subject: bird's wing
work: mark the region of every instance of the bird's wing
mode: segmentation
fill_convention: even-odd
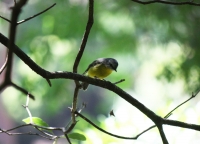
[[[88,67],[83,74],[83,75],[86,74],[89,69],[94,66],[98,64],[99,64],[103,63],[97,60],[96,60],[92,62]]]

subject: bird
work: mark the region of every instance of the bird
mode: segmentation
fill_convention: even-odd
[[[98,59],[93,61],[88,67],[83,74],[83,75],[93,78],[101,79],[102,80],[106,77],[112,73],[112,71],[116,71],[117,72],[118,63],[116,59],[112,58],[98,58]],[[85,82],[82,82],[81,85],[84,91],[85,90],[87,89],[89,84]]]

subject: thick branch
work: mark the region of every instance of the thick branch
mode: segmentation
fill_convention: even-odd
[[[186,123],[174,120],[164,119],[163,122],[163,124],[170,125],[170,126],[174,126],[184,128],[195,130],[200,131],[200,125]]]
[[[43,76],[48,75],[49,72],[40,67],[29,57],[18,47],[15,44],[12,49],[13,52],[26,64],[34,71],[38,74],[43,77]],[[8,43],[10,43],[10,40],[0,33],[0,41],[3,45],[9,49],[11,49],[8,47]]]
[[[15,46],[13,50],[14,53],[31,68],[31,69],[44,78],[53,79],[60,79],[58,78],[66,79],[77,80],[85,82],[108,89],[108,90],[112,91],[117,94],[131,104],[137,108],[142,112],[149,117],[152,117],[149,119],[158,119],[154,121],[158,121],[162,120],[163,124],[175,126],[196,130],[200,131],[200,126],[198,125],[190,124],[172,120],[164,119],[158,116],[153,112],[146,107],[130,95],[111,83],[107,81],[103,81],[101,80],[95,79],[78,74],[70,72],[50,72],[43,69],[36,64],[22,51],[16,46]],[[1,33],[0,35],[0,39],[1,41],[3,37],[3,39],[8,41],[8,39],[4,36]]]
[[[50,72],[45,70],[40,67],[33,61],[22,51],[16,46],[15,46],[13,50],[14,53],[31,68],[31,69],[44,78],[53,79],[60,79],[58,78],[66,79],[77,80],[85,82],[108,89],[108,90],[112,91],[117,94],[131,104],[137,108],[151,119],[154,119],[154,121],[158,121],[162,120],[163,122],[163,124],[167,124],[169,125],[192,129],[200,131],[200,126],[198,125],[193,125],[177,121],[170,120],[164,119],[158,116],[153,112],[146,107],[130,95],[111,83],[107,81],[103,81],[101,80],[95,79],[78,74],[70,72]],[[8,42],[8,39],[4,36],[1,33],[0,36],[0,40],[4,39],[4,43],[6,39]]]
[[[11,21],[10,25],[9,38],[10,40],[8,45],[9,49],[8,54],[8,59],[6,73],[5,77],[5,81],[9,81],[11,80],[12,64],[13,55],[12,51],[15,41],[16,30],[17,22],[18,17],[21,11],[21,8],[26,4],[27,0],[20,0],[13,8],[11,16]]]
[[[163,129],[162,123],[158,124],[157,123],[157,127],[160,133],[160,135],[162,139],[163,144],[168,144],[168,142],[164,132]]]
[[[50,72],[45,70],[40,67],[34,62],[22,51],[16,46],[13,48],[14,53],[30,67],[31,69],[44,78],[50,79],[54,79],[63,78],[70,79],[87,82],[98,86],[106,88],[114,92],[133,105],[139,109],[150,118],[151,116],[151,119],[157,119],[157,117],[155,113],[151,111],[142,104],[135,99],[130,95],[125,92],[114,85],[112,83],[100,80],[87,77],[77,74],[69,72]],[[2,39],[3,37],[4,41],[8,41],[8,39],[1,34],[0,35],[0,40],[2,36]]]

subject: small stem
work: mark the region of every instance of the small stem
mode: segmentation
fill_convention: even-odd
[[[29,94],[27,94],[27,99],[26,103],[25,108],[28,113],[30,119],[30,123],[33,124],[32,116],[30,111],[28,107],[29,101]]]
[[[117,84],[125,81],[125,79],[122,79],[116,82],[112,84],[116,84],[115,85]]]

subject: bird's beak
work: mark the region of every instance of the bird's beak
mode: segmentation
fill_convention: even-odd
[[[115,71],[117,72],[116,68]]]

